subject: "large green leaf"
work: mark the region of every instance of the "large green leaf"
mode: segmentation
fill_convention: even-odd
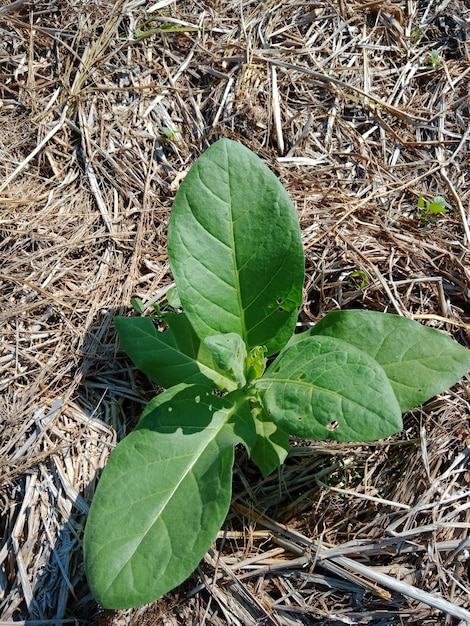
[[[309,334],[337,337],[359,348],[377,360],[383,367],[390,381],[403,412],[420,405],[428,399],[452,386],[470,369],[470,351],[459,344],[440,331],[424,326],[414,321],[401,316],[377,312],[357,310],[331,312],[312,328]]]
[[[214,144],[196,160],[177,193],[171,213],[168,236],[168,251],[170,263],[183,307],[199,337],[231,332],[240,334],[249,350],[256,346],[267,345],[268,355],[279,351],[287,342],[294,328],[297,316],[297,307],[301,304],[304,269],[304,259],[297,214],[288,194],[276,177],[254,153],[239,143],[223,138]]]
[[[265,376],[255,383],[261,389],[266,389],[263,400],[267,415],[283,430],[291,434],[312,439],[335,439],[341,441],[370,441],[382,438],[397,432],[402,428],[401,411],[392,388],[383,368],[370,356],[342,340],[327,336],[318,335],[306,338],[286,348],[268,369]]]
[[[230,502],[234,442],[242,440],[252,446],[255,435],[253,421],[246,403],[237,394],[218,398],[208,387],[179,385],[161,394],[148,405],[136,429],[115,448],[100,480],[91,506],[84,537],[85,567],[90,588],[96,600],[105,608],[121,609],[151,602],[185,580],[193,571],[214,539],[226,515]]]
[[[185,314],[167,314],[165,319],[171,327],[163,332],[157,330],[151,318],[147,317],[115,317],[115,324],[122,346],[135,365],[151,379],[161,386],[166,388],[171,387],[181,382],[212,385],[220,389],[229,391],[236,388],[236,384],[225,374],[221,373],[215,365],[209,352],[194,332]]]

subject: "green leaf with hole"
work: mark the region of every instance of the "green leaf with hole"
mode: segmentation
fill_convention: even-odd
[[[166,313],[165,320],[171,327],[164,331],[157,330],[152,319],[148,317],[116,317],[114,321],[123,348],[137,367],[151,379],[162,387],[168,388],[182,382],[212,385],[222,390],[231,391],[237,386],[231,378],[218,370],[207,348],[198,338],[184,314]]]
[[[184,310],[199,337],[234,332],[241,336],[249,350],[256,346],[266,345],[268,356],[279,351],[287,342],[295,327],[298,307],[301,303],[304,272],[304,259],[299,226],[296,211],[288,195],[276,177],[257,156],[241,144],[227,139],[222,139],[214,144],[195,162],[182,184],[176,196],[171,213],[168,236],[168,248],[170,264]]]
[[[432,397],[453,385],[470,370],[470,351],[459,344],[442,332],[401,316],[371,311],[352,310],[331,312],[312,328],[307,334],[335,337],[343,340],[365,352],[376,360],[385,370],[403,412],[419,406]]]
[[[87,578],[94,597],[105,608],[123,609],[150,602],[184,581],[196,567],[214,540],[226,516],[230,502],[234,443],[244,441],[253,447],[255,435],[253,421],[246,403],[236,395],[217,397],[207,387],[179,385],[161,394],[148,405],[136,429],[121,442],[112,453],[101,478],[90,510],[84,540],[84,550]]]
[[[350,344],[333,337],[317,335],[306,338],[286,348],[257,383],[258,388],[265,390],[263,401],[267,415],[283,430],[299,437],[322,440],[331,439],[342,441],[370,441],[386,437],[401,430],[402,424],[400,407],[384,370],[373,358]]]

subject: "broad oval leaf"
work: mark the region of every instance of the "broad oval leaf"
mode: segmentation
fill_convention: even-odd
[[[161,386],[167,388],[178,384],[183,381],[189,383],[213,385],[223,390],[230,391],[236,388],[236,384],[226,375],[220,372],[213,362],[209,352],[196,335],[185,315],[168,313],[164,319],[170,324],[170,328],[162,332],[156,329],[151,318],[147,317],[115,317],[115,324],[122,347],[137,367],[142,371],[152,380]]]
[[[225,518],[230,503],[234,443],[242,439],[252,445],[255,435],[253,422],[246,404],[230,396],[218,397],[207,387],[179,385],[161,394],[148,405],[136,429],[121,442],[112,453],[100,480],[90,510],[84,535],[84,551],[87,579],[95,599],[105,608],[123,609],[151,602],[185,580],[193,571],[213,541]]]
[[[370,311],[350,310],[331,312],[313,327],[309,334],[337,337],[362,350],[374,358],[384,369],[390,381],[400,405],[401,411],[405,412],[422,404],[430,398],[453,385],[470,370],[470,351],[453,340],[442,332],[401,316]]]
[[[242,337],[248,350],[259,345],[267,345],[268,355],[278,352],[287,342],[294,329],[298,307],[301,303],[304,272],[304,257],[297,215],[289,196],[277,178],[255,154],[239,143],[223,138],[215,143],[196,160],[177,193],[171,213],[168,236],[168,251],[170,263],[183,307],[196,332],[201,338],[217,334],[234,332]]]
[[[331,439],[342,441],[370,441],[380,439],[400,431],[402,427],[401,411],[392,388],[383,368],[367,354],[339,339],[322,336],[312,336],[297,342],[285,349],[258,382],[258,386],[266,389],[263,400],[266,413],[282,430],[297,436],[320,440]]]

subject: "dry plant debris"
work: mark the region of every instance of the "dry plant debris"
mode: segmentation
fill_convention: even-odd
[[[151,606],[119,613],[102,612],[90,596],[84,579],[80,544],[89,501],[111,448],[132,428],[152,390],[119,350],[112,322],[114,314],[129,311],[130,297],[162,298],[171,278],[166,255],[166,226],[174,192],[196,156],[221,135],[240,140],[261,156],[280,177],[298,206],[307,260],[303,321],[307,325],[337,307],[364,307],[406,315],[443,330],[467,346],[470,340],[470,183],[469,179],[470,87],[469,9],[463,0],[432,0],[218,1],[70,0],[0,2],[0,321],[0,479],[1,483],[0,624],[265,624],[284,626],[307,624],[470,624],[469,535],[470,379],[406,416],[402,435],[368,446],[295,442],[288,464],[264,481],[240,453],[236,468],[233,506],[224,531],[189,583]],[[420,194],[427,200],[441,194],[450,208],[445,215],[425,216],[416,209]]]

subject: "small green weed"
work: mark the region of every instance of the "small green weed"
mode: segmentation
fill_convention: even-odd
[[[445,199],[441,196],[435,196],[432,201],[426,203],[422,195],[420,195],[417,203],[418,209],[418,214],[420,218],[425,221],[428,221],[440,215],[445,214],[448,212]]]
[[[438,51],[437,50],[433,50],[429,53],[428,58],[428,64],[430,68],[430,69],[435,70],[439,68],[440,64],[440,56]]]
[[[348,279],[348,287],[355,289],[363,289],[369,284],[369,280],[367,274],[362,270],[355,270],[349,274]]]
[[[419,40],[421,35],[421,31],[419,26],[416,25],[411,29],[410,38],[411,43],[413,46],[417,44]]]

